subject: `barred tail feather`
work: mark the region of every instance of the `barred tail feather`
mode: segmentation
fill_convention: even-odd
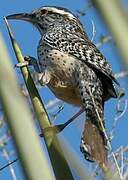
[[[106,166],[107,168],[107,150],[106,145],[107,147],[107,142],[103,132],[99,128],[94,122],[98,122],[87,118],[85,125],[85,126],[82,138],[81,139],[81,144],[80,149],[81,151],[84,155],[86,160],[93,162],[96,161],[103,170]]]

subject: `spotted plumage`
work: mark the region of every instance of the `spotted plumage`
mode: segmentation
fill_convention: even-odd
[[[107,143],[100,120],[101,119],[104,127],[104,102],[112,97],[117,97],[113,84],[113,81],[119,84],[114,77],[112,70],[105,58],[92,42],[89,39],[83,28],[83,27],[79,20],[75,15],[65,8],[45,6],[38,9],[29,14],[18,14],[9,16],[8,18],[17,19],[21,19],[32,23],[39,31],[41,35],[37,51],[40,69],[42,76],[40,79],[43,85],[47,85],[55,95],[57,97],[68,103],[81,107],[85,110],[86,114],[86,119],[84,131],[82,135],[80,149],[84,155],[87,160],[92,161],[97,161],[101,167],[107,166],[107,151],[105,147]]]

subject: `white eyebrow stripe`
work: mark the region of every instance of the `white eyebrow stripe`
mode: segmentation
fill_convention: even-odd
[[[59,14],[66,15],[70,18],[72,19],[76,18],[75,19],[77,18],[72,14],[69,12],[67,12],[63,10],[58,9],[54,7],[49,7],[45,6],[47,7],[43,7],[43,9],[47,9],[48,11],[52,11]]]

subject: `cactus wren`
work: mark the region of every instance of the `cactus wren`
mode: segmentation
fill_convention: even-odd
[[[104,112],[104,102],[112,97],[116,98],[117,96],[112,82],[118,83],[114,77],[112,70],[105,58],[92,42],[89,39],[83,28],[82,24],[76,16],[68,10],[64,8],[58,7],[54,7],[46,6],[33,11],[30,13],[26,13],[11,15],[6,18],[11,19],[18,19],[27,21],[31,23],[40,31],[41,37],[38,47],[38,56],[40,72],[42,73],[41,80],[43,84],[47,85],[54,94],[58,98],[68,103],[78,106],[82,107],[86,113],[86,118],[85,127],[82,135],[80,149],[84,155],[87,160],[92,161],[97,161],[100,166],[106,165],[107,161],[107,149],[104,147],[107,145],[107,141],[100,123],[100,118],[102,121],[104,126],[103,116]]]

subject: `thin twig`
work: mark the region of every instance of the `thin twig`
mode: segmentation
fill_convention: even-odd
[[[51,100],[46,104],[45,105],[46,110],[47,109],[51,109],[58,105],[61,101],[59,99],[55,98],[56,99]]]
[[[104,44],[110,41],[111,39],[112,41],[112,37],[111,36],[107,36],[103,38],[102,41],[98,42],[96,45],[97,48],[99,48]]]
[[[12,162],[11,161],[8,153],[6,149],[4,147],[3,152],[3,154],[6,159],[8,162],[9,163],[5,166],[1,168],[0,167],[0,171],[6,168],[7,167],[9,167],[11,175],[12,175],[13,180],[17,180],[17,178],[13,167],[12,164],[17,161],[17,159]]]
[[[84,112],[84,109],[80,109],[74,116],[73,114],[73,118],[72,116],[69,120],[66,120],[68,121],[62,124],[57,125],[52,127],[54,130],[54,131],[56,134],[62,131],[63,130],[73,121],[80,115]],[[43,137],[44,136],[43,131],[40,135],[40,137]],[[49,127],[44,130],[48,131],[50,127]]]
[[[116,73],[115,76],[116,79],[120,78],[124,78],[124,77],[128,76],[128,71],[124,71],[122,72]]]
[[[93,171],[92,176],[95,177],[96,177],[102,173],[102,172],[98,165],[96,163],[95,169]]]
[[[14,163],[18,161],[18,158],[10,162],[4,166],[0,168],[0,172],[1,171]]]
[[[6,134],[8,133],[4,134],[1,138],[0,136],[0,146],[2,144],[6,144],[11,138],[12,137]]]
[[[120,110],[121,113],[119,115],[114,118],[113,126],[112,127],[112,131],[110,133],[112,138],[114,135],[114,133],[117,122],[126,112],[128,107],[128,100],[127,99],[123,102],[125,102],[124,110],[121,112]]]
[[[124,158],[124,153],[127,153],[128,151],[128,146],[122,147],[124,146],[120,146],[119,148],[114,151],[114,152],[116,159],[119,159],[117,160],[121,161],[121,166],[120,170],[121,168],[121,173],[124,180],[125,180],[124,176],[126,176],[126,172],[128,176],[128,174],[126,170],[124,173],[124,169],[128,168],[124,166],[126,165],[125,164],[128,162],[127,159]],[[96,165],[94,170],[93,173],[94,178],[95,177],[101,174],[101,172],[98,165]],[[112,158],[112,154],[109,154],[108,157],[109,158],[109,162],[111,162],[112,159],[110,158]]]
[[[52,115],[53,120],[53,122],[64,109],[64,105],[63,104],[59,106],[58,105],[58,109],[57,112],[53,113],[50,113],[51,117]]]
[[[123,177],[124,164],[124,162],[123,153],[124,155],[123,150],[123,146],[121,146],[121,153],[120,154],[121,158],[120,156],[121,162],[121,169],[120,167],[121,174]]]
[[[76,15],[79,19],[81,16],[85,16],[87,12],[93,5],[91,1],[89,2],[88,3],[86,7],[85,7],[81,10],[76,10]]]
[[[63,129],[62,130],[67,126],[80,115],[84,112],[84,109],[80,109],[75,115],[72,115],[74,116],[67,121],[67,122],[63,124]]]
[[[92,29],[93,28],[91,41],[93,42],[96,35],[96,27],[93,20],[91,21],[92,25]]]
[[[127,180],[128,176],[128,167],[127,167],[123,176],[123,179],[126,180]]]
[[[125,153],[128,152],[128,146],[126,146],[122,148],[122,146],[119,147],[119,148],[114,151],[115,156],[118,157],[121,152],[122,150],[124,154]],[[110,159],[112,155],[110,153],[109,157]]]

